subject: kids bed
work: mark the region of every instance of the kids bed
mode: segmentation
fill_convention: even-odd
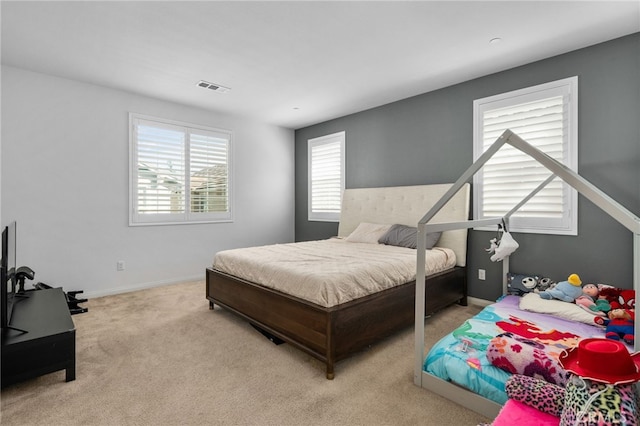
[[[425,210],[429,208],[451,188],[451,184],[349,189],[344,190],[341,215],[337,238],[325,240],[227,250],[217,253],[212,266],[206,270],[206,296],[212,308],[218,305],[244,318],[268,336],[289,343],[325,363],[327,379],[334,378],[335,363],[414,322],[416,249],[407,247],[404,239],[412,230],[400,226],[394,237],[391,225],[414,225]],[[425,270],[430,276],[426,292],[429,298],[424,311],[430,313],[456,302],[466,306],[466,259],[467,229],[432,234],[434,247],[425,254]],[[441,222],[467,220],[469,213],[469,184],[460,186],[432,221]],[[382,234],[388,236],[387,244],[377,244]],[[413,228],[414,242],[417,231]]]
[[[424,361],[423,371],[442,380],[460,385],[499,405],[504,404],[507,400],[505,384],[511,372],[540,378],[557,385],[564,386],[570,375],[559,365],[558,358],[563,350],[576,346],[582,338],[605,337],[604,328],[597,326],[593,321],[595,314],[589,314],[577,305],[562,301],[540,299],[537,294],[532,293],[524,296],[506,295],[497,302],[486,307],[478,314],[468,320],[433,346]],[[562,311],[558,310],[552,315],[553,309],[529,310],[527,300],[530,296],[538,300],[535,305],[550,306],[565,305]]]
[[[475,317],[467,321],[431,348],[425,358],[424,335],[425,331],[424,310],[425,285],[428,286],[428,278],[421,274],[425,265],[421,258],[425,248],[426,233],[504,223],[508,223],[509,217],[555,177],[559,177],[633,233],[634,260],[633,289],[637,292],[640,287],[640,219],[576,173],[530,145],[508,129],[496,141],[458,180],[418,223],[415,326],[415,352],[414,381],[416,385],[441,395],[488,417],[495,418],[505,401],[504,384],[511,373],[495,365],[518,367],[515,372],[544,377],[550,382],[566,380],[565,373],[555,361],[563,348],[575,346],[580,339],[590,337],[604,337],[604,330],[592,325],[592,316],[559,318],[557,311],[542,313],[521,309],[526,298],[537,297],[534,293],[521,298],[514,296],[503,297],[495,304],[488,306]],[[547,168],[553,174],[502,218],[433,224],[429,222],[458,187],[465,184],[505,142],[531,156]],[[508,255],[503,261],[503,294],[507,294],[507,275],[509,271]],[[636,336],[640,336],[640,325],[637,321],[634,325]],[[578,306],[560,301],[543,301],[563,303],[580,310]],[[638,351],[638,340],[630,350]],[[523,354],[514,353],[507,348],[515,348]]]

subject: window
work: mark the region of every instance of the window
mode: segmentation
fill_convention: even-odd
[[[230,168],[231,146],[231,131],[210,128],[134,114],[130,114],[130,144],[131,148],[130,161],[130,225],[166,224],[226,221],[231,221],[231,177]]]
[[[339,221],[341,208],[342,194],[345,186],[344,179],[344,161],[345,131],[308,140],[308,220],[313,221],[330,221],[335,222]]]
[[[562,80],[474,101],[474,161],[508,128],[527,142],[577,172],[577,91],[578,81],[577,76]],[[503,216],[552,173],[526,154],[509,145],[504,145],[484,166],[474,177],[474,217],[478,219]],[[577,235],[577,192],[557,177],[510,218],[510,231],[567,235]]]

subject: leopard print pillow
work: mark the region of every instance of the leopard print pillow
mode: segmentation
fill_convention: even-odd
[[[528,376],[513,374],[507,381],[505,385],[505,390],[509,398],[524,403],[541,411],[555,416],[560,417],[565,399],[565,389],[557,385],[549,383],[544,380]]]

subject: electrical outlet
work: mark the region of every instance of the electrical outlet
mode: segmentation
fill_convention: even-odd
[[[124,271],[125,269],[125,262],[121,260],[119,261],[117,261],[117,271]]]
[[[478,279],[481,280],[485,280],[486,278],[485,272],[486,273],[484,269],[479,269],[478,272]]]

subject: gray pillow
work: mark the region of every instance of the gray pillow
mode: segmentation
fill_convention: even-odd
[[[396,246],[417,249],[417,228],[399,224],[394,224],[378,241],[379,243]],[[441,232],[427,234],[426,243],[426,248],[431,249],[437,242],[441,236]]]

